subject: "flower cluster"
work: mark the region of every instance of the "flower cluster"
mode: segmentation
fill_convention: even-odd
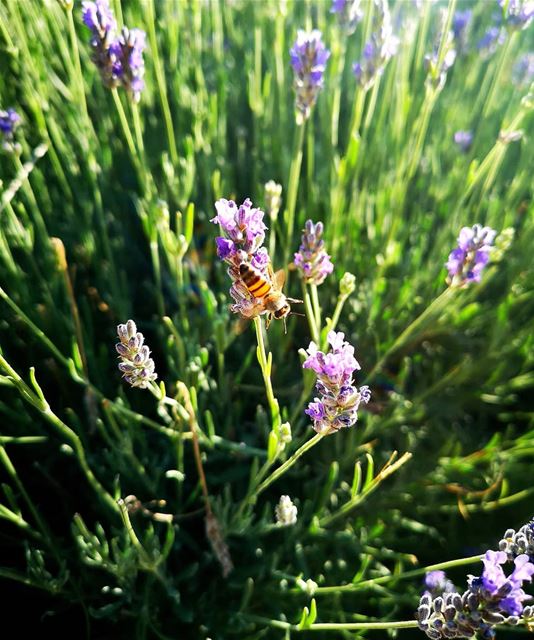
[[[367,386],[363,386],[358,390],[353,383],[353,374],[355,370],[359,370],[360,366],[354,356],[354,347],[344,340],[344,333],[331,331],[327,338],[332,351],[326,354],[319,350],[315,343],[311,342],[306,353],[307,357],[302,367],[313,370],[317,376],[316,389],[320,395],[311,402],[305,412],[313,421],[313,427],[318,433],[327,434],[354,425],[358,418],[357,412],[361,402],[367,403],[370,399],[370,391]]]
[[[91,42],[92,52],[92,59],[99,70],[105,86],[112,88],[122,85],[132,97],[137,102],[144,87],[144,69],[143,52],[146,46],[146,37],[145,32],[139,29],[129,29],[124,27],[120,36],[116,35],[117,24],[107,0],[87,0],[82,3],[84,24],[89,28],[92,34]]]
[[[283,494],[275,508],[275,515],[277,524],[281,526],[288,526],[296,524],[298,511],[296,507],[289,496]]]
[[[363,12],[361,8],[361,0],[332,0],[332,3],[330,13],[337,14],[339,25],[349,34],[353,33],[357,25],[363,19]]]
[[[315,224],[309,219],[305,224],[301,240],[301,244],[298,252],[294,254],[294,263],[301,273],[302,278],[306,283],[318,285],[322,284],[326,277],[332,272],[334,268],[329,256],[324,249],[324,240],[322,239],[323,229],[323,224],[319,222]]]
[[[232,280],[230,294],[236,303],[230,306],[231,312],[238,313],[246,318],[252,318],[264,310],[256,299],[251,295],[241,279],[239,269],[243,262],[249,263],[268,279],[268,270],[270,259],[266,249],[262,246],[265,239],[265,232],[267,228],[263,221],[264,213],[261,209],[253,207],[251,200],[247,198],[240,207],[233,201],[222,198],[215,203],[217,215],[209,221],[220,225],[224,235],[216,238],[217,251],[218,257],[229,265],[228,273]]]
[[[118,366],[119,370],[123,373],[123,377],[132,387],[143,388],[147,388],[151,383],[157,379],[154,362],[150,355],[150,351],[147,345],[144,344],[144,337],[142,333],[138,332],[135,322],[131,319],[125,324],[119,324],[117,327],[117,332],[120,342],[115,345],[121,361]]]
[[[472,15],[472,9],[466,9],[455,12],[452,23],[452,28],[457,50],[460,52],[464,52],[467,47],[467,39],[469,23],[470,23]]]
[[[451,252],[446,265],[448,272],[447,283],[454,286],[465,286],[473,282],[480,282],[481,274],[489,259],[496,233],[491,227],[483,227],[478,223],[471,227],[462,227],[458,239],[458,247]]]
[[[530,598],[523,589],[523,583],[531,581],[534,574],[534,564],[531,557],[525,553],[516,553],[522,549],[523,537],[532,536],[532,522],[520,529],[520,537],[512,529],[506,532],[505,539],[500,542],[500,546],[506,546],[506,550],[496,551],[488,550],[482,558],[484,568],[480,577],[468,575],[468,589],[462,594],[446,588],[441,595],[428,591],[421,597],[416,616],[419,627],[430,639],[437,640],[448,638],[470,638],[477,634],[482,638],[490,639],[495,637],[495,625],[503,623],[517,624],[521,615],[528,616],[532,613],[529,607],[525,608],[523,603]],[[508,561],[515,566],[508,576],[503,567]],[[515,547],[513,540],[516,535],[520,541]]]
[[[432,53],[425,55],[425,64],[428,72],[427,79],[427,84],[438,91],[442,90],[446,81],[448,72],[453,65],[456,59],[456,51],[454,47],[454,34],[449,30],[444,47],[444,52],[440,60],[440,55],[439,46],[435,47]]]
[[[473,132],[466,130],[460,130],[455,133],[453,137],[454,141],[463,152],[468,152],[472,144],[473,138]]]
[[[529,558],[530,562],[534,563],[534,518],[530,522],[522,526],[516,533],[514,529],[508,529],[505,533],[503,538],[499,542],[499,550],[506,553],[509,561],[513,561],[518,555],[526,554]]]
[[[354,63],[353,68],[354,75],[361,86],[366,90],[370,89],[376,81],[383,73],[387,62],[397,53],[400,41],[393,33],[392,24],[388,6],[387,0],[374,0],[376,6],[373,18],[373,31],[369,41],[365,44],[363,52],[363,58],[358,62]]]
[[[508,29],[512,31],[517,31],[526,29],[530,24],[534,17],[534,0],[498,0],[499,5],[503,11],[503,20]]]
[[[315,29],[310,32],[298,30],[296,40],[290,52],[291,64],[295,74],[294,84],[296,93],[296,99],[295,104],[297,112],[297,120],[299,124],[308,119],[320,91],[323,86],[325,69],[330,53],[321,39],[322,35],[320,31]]]
[[[16,129],[20,123],[21,119],[20,115],[12,108],[10,108],[6,111],[0,110],[0,131],[2,135],[2,148],[6,151],[10,152],[18,150],[18,146],[14,141],[14,134]]]

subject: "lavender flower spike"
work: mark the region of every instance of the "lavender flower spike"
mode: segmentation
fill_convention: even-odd
[[[496,232],[489,227],[483,227],[478,223],[471,227],[462,227],[458,239],[458,247],[450,253],[446,266],[448,270],[447,283],[453,286],[466,286],[471,283],[480,281],[482,271],[488,262]]]
[[[115,55],[114,72],[116,76],[120,78],[121,83],[131,96],[135,102],[139,102],[140,95],[145,86],[143,78],[145,70],[143,56],[143,52],[146,46],[146,36],[145,32],[139,29],[128,29],[124,27],[121,35],[117,41],[112,45],[112,50]]]
[[[517,31],[526,29],[530,24],[534,17],[534,4],[533,0],[498,0],[498,4],[502,9],[504,22],[508,29],[512,31]]]
[[[295,74],[294,84],[296,93],[296,99],[295,104],[297,112],[297,122],[300,124],[309,118],[312,109],[323,86],[326,63],[330,55],[329,51],[321,40],[322,35],[319,30],[313,30],[309,32],[300,29],[297,33],[297,38],[290,52],[291,64]]]
[[[332,0],[332,3],[330,13],[337,14],[339,24],[347,34],[351,34],[355,31],[357,24],[363,19],[363,12],[361,8],[361,0]]]
[[[87,0],[82,3],[82,16],[84,24],[89,28],[92,34],[91,42],[92,52],[91,59],[98,68],[104,85],[109,88],[116,87],[119,83],[116,66],[117,60],[116,41],[115,36],[116,22],[107,0],[99,0],[91,1]]]
[[[12,108],[10,108],[6,111],[0,110],[0,132],[2,135],[2,148],[6,151],[10,152],[19,150],[19,145],[14,142],[14,135],[16,128],[19,126],[21,119],[20,115]]]
[[[363,386],[358,390],[353,384],[353,372],[361,368],[354,356],[354,347],[344,340],[344,333],[331,331],[327,338],[332,351],[326,354],[318,350],[317,345],[311,342],[306,353],[308,357],[303,364],[303,368],[313,369],[317,377],[316,389],[320,394],[309,405],[305,412],[313,420],[313,427],[317,432],[325,435],[354,425],[358,418],[357,412],[361,402],[367,403],[370,398],[370,391],[367,386]]]
[[[261,209],[253,207],[251,202],[248,198],[238,207],[234,201],[222,198],[215,203],[217,215],[209,221],[220,225],[224,235],[216,238],[217,252],[218,257],[229,265],[228,273],[232,280],[230,294],[234,301],[230,308],[232,312],[237,313],[246,318],[251,318],[265,311],[261,303],[252,296],[242,281],[240,274],[240,265],[244,262],[249,263],[267,279],[270,259],[266,249],[262,246],[265,238],[266,226],[263,221],[264,213]]]
[[[329,256],[324,249],[324,241],[322,238],[323,228],[323,224],[319,222],[315,224],[310,220],[308,220],[303,231],[299,252],[294,254],[294,263],[301,273],[301,276],[305,283],[319,285],[323,283],[327,275],[331,274],[334,268]]]
[[[117,332],[120,342],[116,344],[116,349],[119,355],[121,361],[118,366],[119,370],[123,373],[123,377],[132,387],[143,388],[147,388],[151,383],[157,379],[154,362],[150,356],[150,351],[147,345],[144,344],[144,337],[142,333],[138,332],[135,322],[131,319],[125,324],[119,324],[117,327]]]
[[[534,52],[530,52],[522,55],[515,64],[512,71],[512,80],[515,85],[520,88],[528,87],[534,79]]]
[[[365,44],[363,52],[363,58],[358,62],[354,63],[353,68],[354,75],[363,89],[368,90],[374,85],[378,77],[382,75],[387,63],[397,52],[400,40],[393,33],[391,20],[387,0],[374,0],[376,8],[373,18],[374,29],[369,41]]]

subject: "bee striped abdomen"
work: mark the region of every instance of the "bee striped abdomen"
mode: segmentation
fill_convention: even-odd
[[[242,263],[240,266],[240,275],[249,292],[256,298],[260,299],[267,295],[273,286],[265,279],[261,273],[246,263]]]

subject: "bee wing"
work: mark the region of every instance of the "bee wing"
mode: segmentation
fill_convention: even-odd
[[[282,290],[283,287],[285,282],[286,277],[285,272],[282,268],[273,275],[272,283],[276,290]]]
[[[234,335],[240,335],[246,330],[250,323],[250,319],[241,316],[233,323],[232,328]]]

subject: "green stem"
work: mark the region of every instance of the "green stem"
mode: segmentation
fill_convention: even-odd
[[[263,333],[261,318],[256,315],[254,322],[258,346],[256,352],[259,365],[261,369],[266,391],[267,398],[271,413],[272,423],[273,430],[277,431],[281,424],[281,420],[279,404],[274,394],[271,380],[272,358],[272,353],[266,354]]]
[[[286,235],[284,247],[284,257],[283,264],[287,265],[289,257],[293,234],[294,223],[296,203],[300,175],[303,155],[303,145],[306,123],[296,125],[291,163],[287,193],[287,202],[284,214],[286,230]]]
[[[501,79],[505,63],[509,53],[515,34],[508,34],[505,42],[501,49],[496,69],[483,107],[482,112],[479,118],[480,122],[484,121],[490,112],[494,101],[497,87]]]
[[[175,168],[178,166],[179,158],[177,150],[175,137],[165,78],[162,65],[159,56],[156,34],[154,0],[148,0],[146,4],[148,16],[147,23],[150,43],[151,55],[153,61],[161,106],[163,113],[170,154],[172,162]]]
[[[351,591],[357,591],[388,583],[417,577],[431,571],[448,569],[452,568],[476,563],[481,561],[481,555],[471,556],[442,562],[397,574],[393,574],[363,581],[344,585],[323,587],[318,587],[313,594],[325,594]]]
[[[318,331],[320,336],[322,326],[321,309],[319,300],[318,295],[317,285],[312,283],[310,286],[312,302],[312,304],[315,316],[315,321]]]
[[[400,349],[422,324],[430,316],[436,311],[442,308],[449,298],[453,296],[455,292],[454,288],[448,287],[436,298],[432,302],[415,320],[414,319],[386,351],[366,377],[365,381],[373,378],[376,373],[380,372],[386,362],[391,355]]]
[[[131,159],[137,173],[141,185],[144,190],[146,187],[146,181],[134,140],[122,102],[118,93],[117,88],[112,88],[111,91],[115,106],[118,113],[124,136],[127,144]]]
[[[304,300],[305,312],[309,327],[312,339],[316,344],[319,344],[320,338],[319,328],[316,323],[316,316],[312,304],[311,298],[306,285],[303,281],[302,283],[303,297]]]
[[[305,453],[319,442],[326,434],[318,433],[317,434],[304,443],[300,448],[272,473],[257,487],[256,496],[257,496],[280,477]]]

